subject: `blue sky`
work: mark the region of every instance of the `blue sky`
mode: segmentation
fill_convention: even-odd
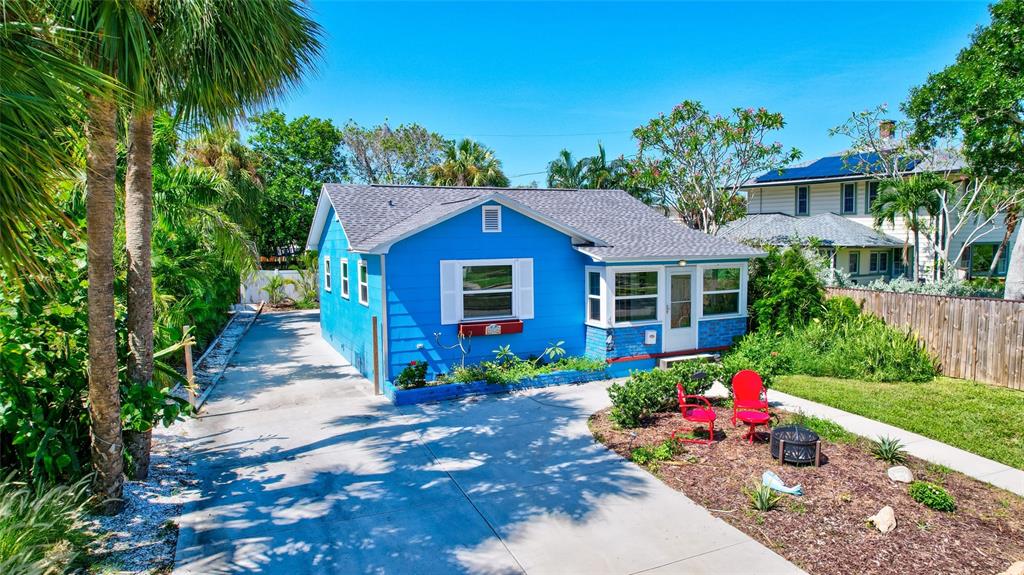
[[[544,180],[543,170],[564,146],[577,155],[591,155],[600,139],[611,157],[636,152],[629,131],[684,99],[701,100],[712,112],[726,112],[733,107],[764,107],[784,114],[788,126],[774,138],[813,157],[843,148],[845,141],[829,138],[826,131],[853,112],[886,102],[894,109],[912,87],[952,61],[975,27],[989,21],[985,3],[706,3],[460,3],[454,4],[313,2],[315,17],[327,31],[325,63],[278,106],[290,117],[303,114],[365,124],[416,122],[449,138],[472,137],[495,149],[514,185]]]

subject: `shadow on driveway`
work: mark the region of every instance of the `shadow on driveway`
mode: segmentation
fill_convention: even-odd
[[[607,400],[602,383],[399,408],[371,395],[372,386],[319,337],[318,315],[309,312],[264,315],[250,332],[200,418],[185,426],[203,498],[187,505],[181,520],[175,573],[601,573],[630,573],[659,568],[665,572],[743,572],[748,561],[758,561],[758,572],[799,572],[780,558],[592,440],[585,420]]]

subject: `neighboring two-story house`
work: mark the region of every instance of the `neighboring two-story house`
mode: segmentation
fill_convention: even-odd
[[[907,231],[902,218],[878,228],[874,228],[871,207],[878,195],[880,185],[877,179],[858,170],[837,153],[778,171],[772,171],[752,179],[742,189],[747,195],[747,216],[726,225],[718,234],[733,240],[758,242],[782,246],[798,241],[806,243],[813,237],[830,256],[834,268],[848,274],[854,283],[911,275],[913,249],[907,250],[907,262],[903,257],[905,243],[913,244],[913,234]],[[992,258],[1005,233],[1000,219],[991,229],[975,238],[960,265],[963,275],[987,275]],[[930,229],[921,233],[919,278],[931,279],[936,265],[933,246],[942,230]],[[954,160],[943,165],[941,172],[965,186],[966,177],[960,174],[961,162]],[[1011,240],[997,266],[996,275],[1005,276]],[[921,162],[913,164],[907,174],[930,171],[928,164]],[[871,154],[862,154],[864,164],[872,164]]]

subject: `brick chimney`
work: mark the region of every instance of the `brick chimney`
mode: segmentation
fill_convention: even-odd
[[[894,137],[896,125],[895,121],[890,119],[884,119],[879,121],[879,133],[882,140],[889,140]]]

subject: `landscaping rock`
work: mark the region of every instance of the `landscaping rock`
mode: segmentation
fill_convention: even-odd
[[[885,506],[875,515],[869,518],[869,519],[881,533],[885,534],[893,530],[897,524],[894,511],[890,506]]]
[[[1003,572],[997,575],[1024,575],[1024,561],[1017,561],[1012,564]]]
[[[887,472],[888,477],[893,481],[908,484],[914,482],[914,476],[910,469],[904,466],[895,466],[889,468]]]

